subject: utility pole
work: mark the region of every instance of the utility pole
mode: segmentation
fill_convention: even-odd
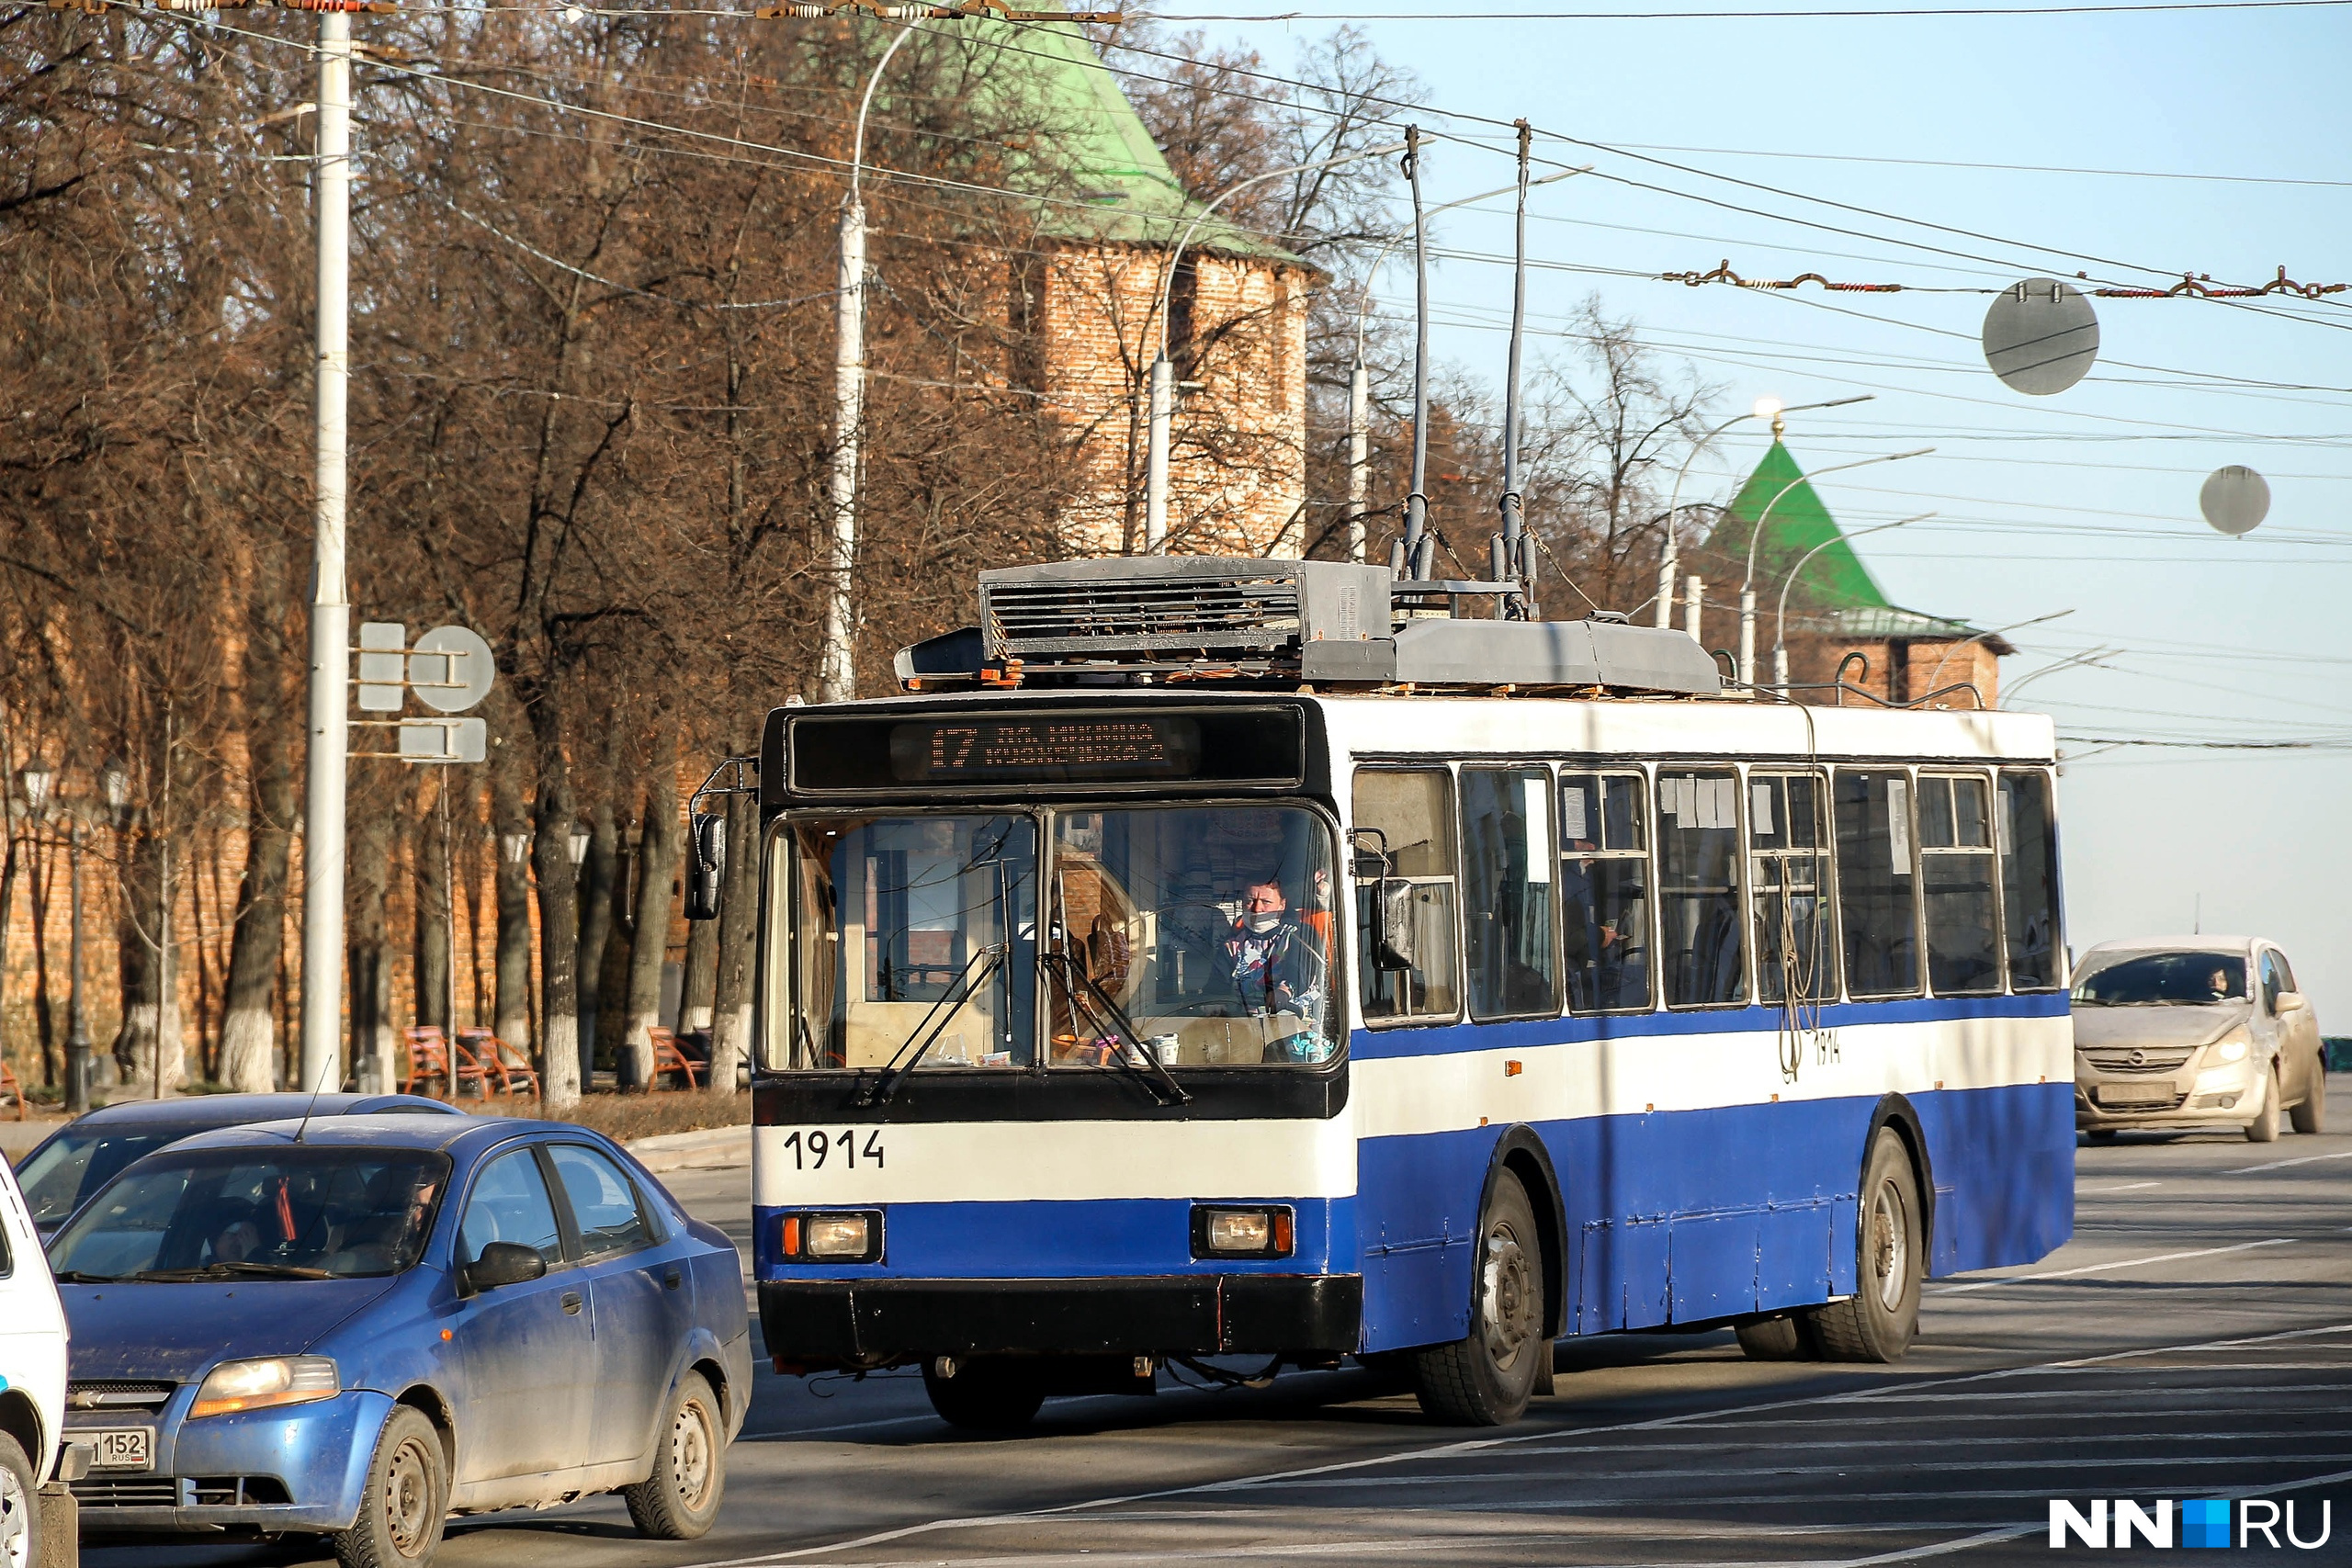
[[[314,193],[317,255],[315,384],[315,508],[306,807],[300,1088],[316,1092],[327,1088],[340,1054],[345,886],[350,608],[345,576],[349,214],[350,20],[346,13],[330,9],[320,14]]]

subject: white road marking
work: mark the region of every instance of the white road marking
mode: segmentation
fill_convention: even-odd
[[[2340,1159],[2352,1158],[2352,1149],[2335,1153],[2281,1160],[2246,1168],[2239,1168],[2217,1173],[2223,1175],[2248,1174]]]
[[[2076,1187],[2077,1196],[2101,1195],[2162,1186],[2165,1182],[2158,1180],[2143,1181],[2092,1188]]]
[[[2065,1269],[2009,1276],[1942,1288],[1928,1293],[1933,1297],[1943,1297],[2011,1285],[2064,1279],[2183,1259],[2235,1253],[2289,1244],[2295,1238],[2272,1238],[2261,1241],[2218,1247],[2173,1252]]]
[[[2234,1348],[2352,1333],[2352,1322],[2269,1334],[2109,1352],[2045,1363],[1960,1374],[1906,1385],[1905,1390],[1871,1389],[1773,1401],[1646,1420],[1459,1441],[1251,1476],[1108,1495],[1036,1509],[926,1520],[823,1544],[691,1564],[685,1568],[751,1568],[863,1549],[935,1533],[1011,1524],[1034,1524],[1069,1515],[1173,1497],[1234,1491],[1261,1483],[1442,1458],[1490,1449],[1513,1448],[1548,1439],[1665,1429],[1726,1416],[1867,1402],[1875,1396],[1927,1387],[1954,1387],[2059,1369],[2098,1366],[2163,1355]],[[1865,1568],[1872,1562],[1904,1561],[1961,1550],[1979,1540],[1973,1536],[1964,1541],[1916,1550],[1909,1554],[1805,1565],[1781,1562],[1772,1568]],[[2045,1528],[2040,1523],[1980,1538],[1986,1540],[2003,1540]],[[2295,1485],[2321,1485],[2352,1476],[2322,1476]],[[2235,1495],[2264,1495],[2267,1493],[2244,1492]]]

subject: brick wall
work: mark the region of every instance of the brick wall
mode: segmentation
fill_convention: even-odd
[[[1186,257],[1192,271],[1192,341],[1170,345],[1182,379],[1198,384],[1179,393],[1170,445],[1170,549],[1179,553],[1296,556],[1301,547],[1305,502],[1306,313],[1311,274],[1295,265],[1203,254]],[[1141,547],[1148,367],[1159,348],[1158,306],[1166,252],[1132,245],[1069,245],[1053,252],[1044,273],[1040,307],[1045,338],[1041,392],[1071,431],[1083,487],[1066,521],[1065,538],[1073,554],[1111,554]]]

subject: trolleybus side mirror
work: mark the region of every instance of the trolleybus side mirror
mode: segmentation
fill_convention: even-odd
[[[1350,832],[1353,874],[1362,890],[1369,895],[1371,917],[1374,926],[1372,957],[1376,967],[1385,971],[1404,972],[1413,968],[1412,895],[1410,883],[1390,875],[1391,864],[1385,834],[1378,829],[1358,828]]]
[[[688,920],[702,921],[718,919],[727,852],[726,819],[722,813],[695,813],[690,820],[690,858],[684,892],[684,914]]]

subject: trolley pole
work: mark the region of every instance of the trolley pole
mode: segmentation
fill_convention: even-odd
[[[1358,564],[1365,561],[1367,550],[1366,512],[1369,488],[1369,370],[1360,355],[1352,371],[1350,399],[1350,448],[1349,515],[1347,526],[1348,559]]]
[[[315,367],[315,510],[306,808],[300,1089],[326,1089],[339,1059],[344,932],[350,606],[345,578],[349,213],[350,21],[347,14],[331,9],[320,15],[315,174],[317,305]]]

